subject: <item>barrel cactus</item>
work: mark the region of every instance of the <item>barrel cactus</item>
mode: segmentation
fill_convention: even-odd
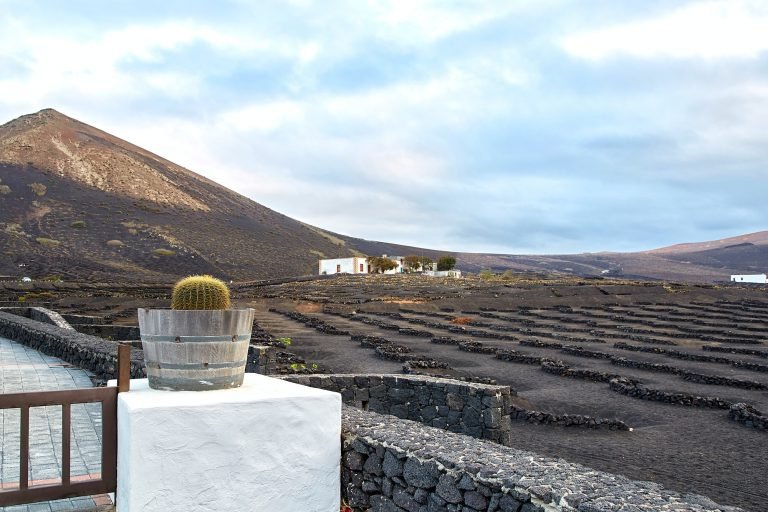
[[[177,282],[173,289],[171,307],[175,310],[211,310],[228,309],[231,303],[229,290],[226,284],[220,280],[208,275],[198,275],[187,277]]]

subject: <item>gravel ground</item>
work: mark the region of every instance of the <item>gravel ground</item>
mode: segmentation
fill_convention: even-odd
[[[556,349],[521,346],[517,341],[488,339],[441,330],[407,321],[417,319],[452,326],[449,313],[434,318],[444,308],[453,308],[456,315],[499,326],[532,327],[536,332],[595,339],[587,333],[558,332],[557,327],[586,327],[604,331],[603,342],[574,343],[558,339],[495,330],[488,326],[466,328],[512,335],[521,340],[556,342],[634,360],[670,365],[690,372],[754,381],[768,385],[768,374],[720,363],[688,361],[657,354],[619,350],[612,345],[617,342],[752,362],[768,366],[768,357],[703,351],[702,345],[768,350],[768,301],[750,306],[737,298],[721,304],[709,296],[702,307],[699,298],[662,296],[657,304],[633,304],[630,299],[619,305],[588,304],[592,309],[582,309],[584,302],[577,293],[555,301],[494,301],[492,307],[515,311],[496,313],[509,318],[509,322],[480,317],[480,304],[488,304],[484,297],[460,298],[452,297],[415,303],[408,301],[377,302],[359,305],[331,304],[281,297],[253,301],[260,326],[277,336],[290,336],[293,340],[292,351],[337,373],[400,372],[403,364],[376,358],[372,350],[363,348],[347,336],[327,336],[293,320],[267,311],[269,307],[297,311],[353,333],[379,335],[451,366],[461,374],[492,378],[517,390],[521,403],[543,411],[619,418],[633,427],[633,432],[597,431],[513,422],[513,446],[643,480],[655,481],[675,491],[700,493],[722,503],[737,505],[752,511],[768,510],[768,491],[765,486],[765,476],[768,472],[768,432],[751,429],[729,420],[725,410],[679,406],[634,399],[611,391],[608,384],[546,374],[536,365],[516,364],[495,359],[493,355],[462,352],[454,345],[438,345],[425,338],[408,336],[324,312],[324,308],[352,313],[398,326],[430,331],[439,336],[447,336],[560,360],[572,367],[607,372],[638,379],[648,388],[722,398],[732,402],[747,402],[762,411],[768,411],[768,392],[727,386],[700,384],[683,380],[680,376],[614,365],[607,359],[593,359],[565,354]],[[653,332],[642,335],[677,345],[666,345],[637,342],[615,328],[621,324]],[[680,328],[711,330],[712,340],[703,341]],[[758,344],[732,344],[725,341],[747,335],[761,337]],[[402,319],[367,313],[400,311]],[[738,328],[704,325],[700,322],[736,324]],[[567,320],[593,320],[598,324],[590,327]],[[572,306],[573,312],[563,315],[554,306]],[[529,313],[562,317],[561,321],[538,317]],[[534,308],[520,314],[519,306]],[[521,324],[522,320],[533,321],[533,326]],[[656,322],[655,327],[636,322]],[[678,315],[668,321],[670,311]]]

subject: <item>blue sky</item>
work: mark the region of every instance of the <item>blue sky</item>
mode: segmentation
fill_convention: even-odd
[[[767,229],[768,101],[768,1],[467,1],[193,1],[0,0],[0,121],[50,107],[140,145],[282,213],[326,229],[358,237],[458,251],[521,253],[562,253],[642,250],[680,242],[707,240]]]

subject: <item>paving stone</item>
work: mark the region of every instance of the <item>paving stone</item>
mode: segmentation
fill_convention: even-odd
[[[0,392],[5,393],[83,388],[92,386],[88,372],[71,367],[59,359],[41,354],[33,349],[7,339],[0,337]],[[30,478],[36,480],[60,478],[61,406],[33,407],[30,412]],[[101,442],[100,404],[74,404],[71,411],[72,428],[71,475],[76,476],[100,472]],[[18,410],[1,410],[0,415],[0,436],[1,442],[0,483],[15,482],[19,480],[19,427],[20,415]],[[52,512],[95,507],[92,497],[80,497],[70,499],[8,507],[0,507],[0,512]]]

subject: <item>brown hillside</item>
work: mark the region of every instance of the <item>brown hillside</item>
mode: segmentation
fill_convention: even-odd
[[[764,245],[768,245],[768,231],[762,231],[753,233],[711,241],[695,243],[684,243],[656,249],[644,252],[650,254],[670,254],[691,253],[719,249],[723,249],[732,246],[746,244],[750,244],[759,246]]]
[[[343,239],[280,214],[154,154],[49,108],[0,125],[0,274],[41,276],[58,275],[65,279],[167,281],[188,273],[205,272],[236,280],[262,279],[314,273],[318,256],[346,256],[354,253]]]

